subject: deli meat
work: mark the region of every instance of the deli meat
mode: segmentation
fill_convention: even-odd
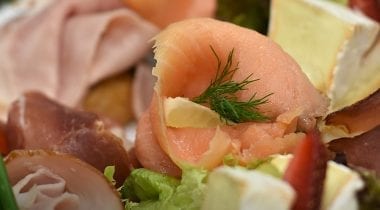
[[[12,18],[5,23],[0,23],[0,56],[2,61],[0,65],[0,117],[4,120],[10,104],[24,92],[30,90],[38,90],[50,97],[70,106],[76,105],[84,94],[89,86],[101,79],[129,68],[142,58],[152,46],[148,41],[158,32],[157,27],[145,20],[134,12],[123,5],[121,1],[115,0],[47,0],[43,1],[27,0],[18,2],[20,8],[24,8],[17,17]]]
[[[11,150],[20,149],[40,149],[56,151],[72,155],[90,164],[102,172],[106,166],[110,166],[114,165],[116,169],[115,178],[118,185],[122,184],[129,173],[130,167],[127,152],[124,148],[120,139],[107,130],[103,122],[95,114],[81,111],[72,110],[57,103],[38,93],[28,93],[15,102],[12,106],[6,128],[7,136],[7,144]]]
[[[96,210],[100,210],[109,209],[118,210],[123,208],[119,195],[114,187],[105,178],[101,173],[91,166],[80,160],[69,155],[62,154],[40,150],[14,150],[5,159],[6,166],[17,202],[20,209],[35,210],[43,209],[48,210],[60,209],[63,210],[85,210],[89,209]]]

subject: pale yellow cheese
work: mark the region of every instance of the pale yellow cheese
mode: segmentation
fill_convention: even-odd
[[[333,112],[349,106],[375,92],[380,86],[380,65],[379,26],[377,23],[340,5],[323,0],[273,0],[271,7],[271,18],[270,23],[269,36],[276,42],[298,62],[304,72],[316,88],[329,97],[331,101],[329,112]]]
[[[226,166],[222,166],[214,170],[209,176],[205,198],[201,210],[239,210],[262,209],[290,210],[296,196],[296,193],[290,185],[282,180],[263,173],[252,170],[248,170],[238,167],[234,168]]]
[[[164,98],[164,103],[165,121],[167,126],[178,128],[190,127],[195,128],[203,128],[216,127],[224,124],[219,114],[215,112],[209,108],[193,102],[187,98],[180,97],[170,98]]]

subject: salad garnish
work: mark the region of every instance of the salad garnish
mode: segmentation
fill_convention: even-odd
[[[258,106],[268,102],[268,98],[272,93],[268,94],[261,98],[256,98],[256,93],[247,101],[239,101],[236,95],[237,92],[248,89],[245,87],[253,82],[260,80],[258,79],[251,79],[252,73],[243,80],[239,82],[233,81],[232,78],[237,70],[239,69],[239,63],[233,66],[234,48],[230,51],[225,65],[222,68],[222,62],[212,46],[209,46],[217,61],[217,73],[215,79],[211,81],[209,87],[200,95],[193,99],[194,102],[200,104],[208,104],[210,108],[219,114],[221,118],[228,122],[239,123],[253,121],[264,121],[268,120],[268,117],[258,111]]]
[[[18,210],[18,208],[13,192],[12,187],[11,187],[7,173],[3,159],[4,158],[0,155],[0,202],[0,209]]]
[[[104,175],[111,184],[115,186],[116,184],[116,180],[114,178],[115,170],[115,166],[113,165],[111,166],[106,166],[104,170],[104,174],[103,172]]]

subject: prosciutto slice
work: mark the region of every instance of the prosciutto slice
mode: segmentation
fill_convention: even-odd
[[[3,60],[0,64],[0,116],[4,119],[10,104],[24,92],[28,90],[38,90],[66,105],[73,106],[77,104],[90,85],[105,77],[129,68],[144,56],[151,46],[148,41],[158,30],[155,26],[144,20],[135,13],[127,8],[118,0],[38,0],[26,0],[19,3],[14,7],[19,7],[18,15],[12,18],[6,23],[0,24],[0,56]]]
[[[345,138],[337,139],[328,143],[328,148],[332,151],[339,155],[343,155],[347,164],[353,167],[363,167],[367,169],[371,170],[375,172],[377,176],[380,176],[380,163],[379,161],[380,157],[380,125],[379,125],[367,132],[355,137],[351,138]]]
[[[101,173],[91,166],[80,160],[69,155],[67,155],[39,150],[17,150],[11,152],[5,159],[6,166],[17,202],[20,209],[33,210],[54,210],[58,209],[63,210],[85,210],[90,209],[95,210],[112,209],[114,210],[123,209],[119,195],[116,190],[105,178]]]
[[[69,192],[65,192],[66,182],[63,178],[53,173],[43,166],[36,171],[31,173],[27,175],[15,185],[13,187],[14,193],[18,203],[22,209],[37,209],[54,210],[56,206],[61,205],[59,204],[64,203],[68,208],[73,209],[77,208],[79,205],[79,200],[78,196],[74,194]]]
[[[341,110],[331,114],[326,117],[325,122],[326,120],[326,125],[343,126],[347,129],[349,133],[353,134],[358,133],[360,134],[368,131],[379,125],[380,125],[380,88],[377,91],[366,98],[349,107],[347,107]]]
[[[73,110],[63,106],[47,98],[43,95],[38,93],[29,93],[24,96],[14,103],[9,114],[9,119],[7,123],[7,142],[10,149],[40,149],[51,150],[60,152],[70,154],[88,163],[102,172],[106,166],[114,165],[116,170],[115,176],[118,186],[122,184],[129,173],[130,164],[128,158],[127,152],[122,145],[122,141],[107,130],[104,124],[96,114],[86,112]]]

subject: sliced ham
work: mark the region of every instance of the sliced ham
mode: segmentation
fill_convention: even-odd
[[[9,108],[10,103],[27,90],[38,90],[51,97],[67,105],[76,105],[91,84],[105,77],[126,69],[130,67],[143,57],[150,47],[148,40],[157,32],[157,28],[130,10],[124,7],[120,0],[103,0],[52,0],[40,1],[26,0],[19,4],[23,8],[17,16],[0,26],[0,56],[3,61],[0,65],[0,115],[3,119]],[[15,4],[15,11],[18,4]]]
[[[103,171],[106,166],[114,165],[116,169],[115,178],[118,185],[121,185],[129,174],[130,166],[127,153],[122,144],[122,141],[105,128],[103,122],[94,114],[86,112],[72,110],[57,103],[38,93],[28,93],[13,104],[9,116],[7,124],[7,142],[10,149],[42,149],[58,151],[64,153],[70,154],[92,165],[100,171]]]
[[[69,19],[65,25],[63,42],[62,47],[62,56],[60,61],[62,70],[60,75],[60,81],[61,87],[58,93],[58,99],[63,102],[72,102],[69,104],[75,104],[82,98],[85,90],[91,85],[108,76],[113,75],[129,68],[136,64],[148,51],[151,46],[147,41],[158,31],[155,27],[142,19],[133,12],[124,8],[116,10]],[[78,87],[74,84],[82,84],[84,90],[79,92]]]
[[[60,154],[41,150],[14,150],[5,159],[6,167],[15,196],[18,205],[20,209],[37,210],[41,209],[48,210],[84,210],[91,209],[96,210],[111,209],[115,210],[123,208],[119,195],[114,187],[105,178],[101,173],[91,166],[80,160],[69,155]]]

